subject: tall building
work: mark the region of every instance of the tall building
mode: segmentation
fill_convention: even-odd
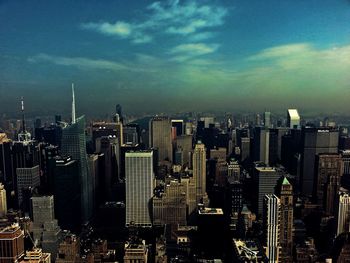
[[[57,156],[55,159],[54,176],[53,180],[54,188],[53,192],[55,199],[55,214],[59,224],[63,229],[67,229],[73,231],[79,231],[82,223],[81,186],[81,178],[79,172],[79,165],[78,161],[74,160],[69,156],[65,157]]]
[[[271,112],[264,112],[264,127],[267,128],[271,128]]]
[[[264,214],[263,218],[264,224],[265,247],[266,255],[268,258],[268,262],[272,263],[276,263],[280,262],[280,249],[281,251],[280,242],[280,219],[281,207],[280,200],[277,196],[273,195],[266,195],[264,198]]]
[[[269,129],[262,127],[255,127],[254,131],[253,148],[253,157],[254,161],[259,161],[264,162],[267,166],[269,163],[269,140],[270,138],[269,133]]]
[[[153,195],[154,183],[153,150],[149,150],[147,151],[126,152],[125,157],[125,170],[126,192],[126,226],[133,225],[144,227],[151,227],[152,225],[150,214],[150,202]]]
[[[171,123],[172,127],[176,128],[176,136],[180,136],[184,134],[184,121],[182,120],[171,120]]]
[[[11,152],[12,140],[8,139],[6,134],[4,133],[0,133],[0,180],[7,184],[7,183],[11,182],[12,178],[12,171],[11,156]]]
[[[71,156],[75,160],[78,162],[79,168],[79,173],[81,188],[82,221],[87,221],[92,217],[93,199],[92,194],[89,190],[89,185],[91,185],[91,177],[89,171],[86,148],[85,121],[85,117],[83,116],[76,118],[75,115],[75,108],[74,87],[72,87],[73,100],[72,103],[72,122],[62,129],[62,134],[61,151],[63,155]]]
[[[7,204],[6,191],[4,186],[0,181],[0,218],[6,216],[7,212]]]
[[[61,233],[61,229],[59,228],[58,223],[54,215],[54,200],[53,196],[40,196],[31,198],[32,204],[32,209],[33,231],[33,236],[34,240],[38,242],[38,245],[42,248],[44,252],[48,252],[54,255],[57,253],[57,249]]]
[[[281,187],[280,197],[281,211],[280,230],[280,234],[281,256],[281,262],[292,262],[293,242],[293,188],[292,186],[286,177],[284,177]]]
[[[181,149],[182,155],[183,165],[187,165],[187,168],[190,164],[192,148],[192,135],[180,135],[182,136],[177,136],[176,141],[176,145],[177,149]]]
[[[195,146],[193,154],[193,177],[195,181],[196,187],[196,199],[197,203],[200,203],[206,196],[206,151],[205,147],[203,143],[199,142]]]
[[[10,263],[17,262],[24,254],[24,235],[21,229],[18,224],[12,224],[14,225],[4,227],[0,227],[0,262],[3,263]]]
[[[337,221],[337,236],[345,232],[350,232],[350,196],[348,192],[349,191],[340,191],[339,194],[339,203]]]
[[[321,153],[338,153],[338,139],[339,131],[335,129],[329,128],[314,128],[306,127],[302,129],[302,144],[301,165],[300,186],[302,194],[309,196],[312,195],[314,185],[315,171],[315,160],[317,155]]]
[[[18,168],[16,169],[17,179],[18,199],[18,205],[23,208],[25,206],[28,208],[25,203],[27,201],[25,197],[25,191],[29,189],[34,189],[34,188],[39,186],[40,184],[40,169],[38,165],[35,166],[30,168]]]
[[[300,117],[298,112],[297,109],[288,109],[287,114],[287,127],[291,128],[292,129],[299,129],[300,127]]]
[[[320,206],[321,204],[328,215],[333,215],[336,205],[337,197],[340,186],[340,180],[343,172],[341,155],[336,153],[320,153],[316,158],[316,165],[317,169],[316,174],[314,190],[316,196],[315,198]]]
[[[171,123],[169,118],[165,117],[155,117],[150,120],[149,127],[149,131],[150,139],[149,137],[150,147],[153,148],[157,148],[158,150],[158,158],[159,162],[161,162],[165,160],[170,160],[168,161],[172,162],[172,144],[171,127]]]
[[[258,214],[262,214],[263,210],[263,202],[265,195],[274,194],[275,192],[275,187],[277,186],[278,180],[284,175],[283,171],[273,167],[255,167],[254,171],[253,176],[254,185],[256,190],[256,197],[255,195],[257,208],[256,210]]]

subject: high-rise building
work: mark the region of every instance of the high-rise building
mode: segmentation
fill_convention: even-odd
[[[193,154],[193,177],[195,181],[196,187],[196,199],[197,203],[203,202],[206,196],[206,151],[205,147],[203,143],[199,142],[195,146]]]
[[[269,133],[269,129],[262,127],[255,127],[254,131],[253,148],[253,157],[254,161],[259,161],[263,162],[267,165],[269,165],[269,138],[270,140]]]
[[[171,123],[172,127],[176,128],[176,136],[180,136],[184,134],[184,121],[182,120],[171,120]]]
[[[12,180],[12,173],[11,154],[11,150],[12,142],[9,138],[8,140],[6,133],[0,133],[0,180],[7,184],[8,183]]]
[[[53,196],[39,196],[31,198],[32,204],[32,209],[33,231],[33,236],[34,240],[38,242],[38,245],[42,248],[44,252],[48,252],[54,255],[57,253],[57,249],[61,233],[61,229],[59,227],[54,215],[54,200]]]
[[[262,214],[263,210],[263,203],[264,197],[265,195],[274,194],[275,192],[275,188],[277,184],[279,179],[283,176],[284,172],[276,168],[272,167],[266,167],[262,166],[264,167],[255,167],[253,175],[253,179],[256,191],[256,200],[257,210],[256,210],[258,214]]]
[[[339,204],[338,208],[337,225],[337,236],[345,232],[350,232],[350,196],[348,192],[344,190],[339,192]]]
[[[293,188],[292,186],[286,177],[284,177],[281,187],[280,197],[281,211],[280,230],[280,234],[281,256],[281,262],[292,262],[293,242]]]
[[[141,263],[147,263],[148,255],[148,248],[147,248],[145,240],[132,240],[128,242],[127,241],[124,247],[125,254],[123,259],[125,263],[132,263],[136,262]]]
[[[72,122],[65,127],[62,131],[61,151],[63,155],[71,156],[75,160],[78,162],[79,168],[79,173],[81,189],[82,221],[87,221],[91,218],[92,214],[93,204],[93,198],[92,193],[89,189],[89,185],[91,185],[91,177],[89,171],[86,148],[85,121],[85,117],[83,116],[76,118],[75,115],[75,106],[74,87],[72,87],[73,100],[72,103]]]
[[[281,207],[280,200],[277,196],[273,195],[265,195],[264,200],[264,214],[263,219],[264,225],[265,247],[266,255],[268,258],[268,262],[273,263],[278,263],[280,259],[280,249],[281,251],[280,242],[280,219]]]
[[[267,128],[271,128],[271,112],[264,112],[264,127]]]
[[[6,191],[4,186],[0,181],[0,218],[6,216],[7,212],[7,204]]]
[[[24,255],[24,236],[23,232],[19,226],[18,224],[12,224],[14,225],[4,227],[0,227],[0,262],[3,263],[10,263],[17,262],[20,258],[20,257]]]
[[[292,129],[299,129],[300,127],[300,117],[298,112],[297,109],[288,109],[287,114],[287,127],[291,128]]]
[[[63,229],[67,229],[73,231],[79,231],[80,227],[82,223],[81,186],[81,178],[79,174],[79,166],[78,161],[74,160],[68,156],[64,157],[58,156],[55,159],[55,163],[53,183],[54,185],[53,193],[55,198],[55,214],[59,224]]]
[[[133,225],[144,227],[151,227],[152,225],[150,214],[150,202],[153,195],[154,183],[153,150],[149,150],[147,151],[126,152],[125,157],[125,170],[126,192],[126,226]]]
[[[339,131],[335,129],[329,128],[314,128],[306,127],[302,129],[302,143],[301,166],[300,184],[301,192],[305,195],[312,195],[314,185],[315,171],[315,160],[317,155],[321,153],[338,153],[338,139]]]
[[[186,201],[186,185],[176,180],[171,180],[165,187],[165,191],[161,196],[157,197],[153,197],[153,220],[154,224],[164,225],[164,224],[177,226],[178,225],[186,225],[186,218],[187,214],[186,212],[187,208]]]
[[[150,137],[149,139],[151,148],[157,148],[158,150],[158,158],[159,162],[161,162],[165,160],[172,162],[172,144],[171,127],[171,123],[169,118],[165,117],[155,117],[150,120],[149,127],[149,133]]]
[[[330,215],[333,215],[334,210],[336,206],[337,197],[340,186],[340,181],[342,174],[343,169],[341,155],[336,153],[320,153],[316,158],[316,169],[317,167],[314,189],[315,194],[315,198],[318,204],[323,206],[324,210]]]
[[[29,206],[26,206],[25,202],[27,201],[25,197],[25,191],[29,189],[34,189],[34,188],[39,186],[40,184],[40,169],[38,165],[35,166],[30,168],[18,168],[16,169],[17,179],[18,199],[18,203],[19,207],[25,207],[29,208]]]
[[[241,138],[240,146],[241,160],[241,161],[245,161],[246,159],[250,158],[250,147],[251,139],[248,137],[245,137]]]
[[[183,165],[187,165],[187,168],[190,164],[192,148],[192,135],[180,135],[182,136],[177,136],[176,141],[176,145],[177,149],[181,149],[183,162]]]

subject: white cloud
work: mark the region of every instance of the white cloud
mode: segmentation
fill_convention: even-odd
[[[175,55],[171,60],[181,62],[188,60],[194,57],[200,56],[212,53],[216,51],[219,47],[219,45],[217,44],[194,43],[188,43],[190,44],[181,44],[177,46],[176,46],[168,53]]]
[[[119,71],[124,70],[137,71],[141,70],[136,67],[131,67],[127,65],[120,63],[107,60],[99,59],[93,59],[82,57],[70,57],[54,56],[42,53],[35,56],[28,58],[28,61],[34,63],[49,62],[57,65],[66,66],[72,66],[83,69],[91,69],[104,70]]]
[[[164,33],[174,35],[180,35],[188,37],[192,41],[200,41],[211,37],[212,32],[207,30],[223,24],[228,12],[226,8],[220,6],[216,6],[212,4],[203,4],[194,0],[181,2],[176,0],[169,0],[162,2],[155,2],[146,7],[150,14],[146,14],[143,20],[130,22],[118,21],[114,23],[106,22],[93,22],[82,24],[81,27],[88,30],[93,30],[106,35],[117,36],[121,38],[127,39],[136,44],[152,42],[154,34]]]

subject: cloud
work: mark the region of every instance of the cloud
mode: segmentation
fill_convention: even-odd
[[[118,21],[114,23],[108,22],[91,22],[82,24],[80,28],[87,30],[92,30],[110,36],[116,36],[123,39],[128,39],[133,43],[138,44],[151,42],[156,34],[160,34],[179,35],[188,37],[192,41],[200,41],[212,37],[212,32],[207,30],[223,25],[224,19],[228,13],[228,9],[220,6],[216,6],[212,4],[204,4],[194,1],[181,2],[176,0],[169,0],[161,2],[154,2],[147,7],[148,13],[141,20],[129,22],[123,21]]]
[[[28,61],[34,63],[49,62],[57,65],[66,66],[72,66],[83,69],[106,70],[116,71],[127,70],[136,71],[140,71],[140,69],[135,67],[131,67],[123,64],[107,60],[99,59],[93,59],[82,57],[68,57],[54,56],[42,53],[35,56],[28,58]]]
[[[182,62],[194,57],[200,56],[212,53],[216,51],[219,47],[219,45],[217,44],[194,43],[188,43],[190,44],[181,44],[177,46],[176,46],[168,53],[176,55],[172,59],[172,60]]]

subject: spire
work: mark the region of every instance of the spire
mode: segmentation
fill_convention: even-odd
[[[76,121],[75,110],[75,100],[74,87],[74,83],[72,83],[72,123],[73,125]]]
[[[24,107],[24,98],[22,95],[21,99],[21,103],[22,119],[22,132],[25,133],[25,122]]]
[[[284,177],[282,184],[283,185],[290,185],[290,183],[287,178],[288,177]]]

